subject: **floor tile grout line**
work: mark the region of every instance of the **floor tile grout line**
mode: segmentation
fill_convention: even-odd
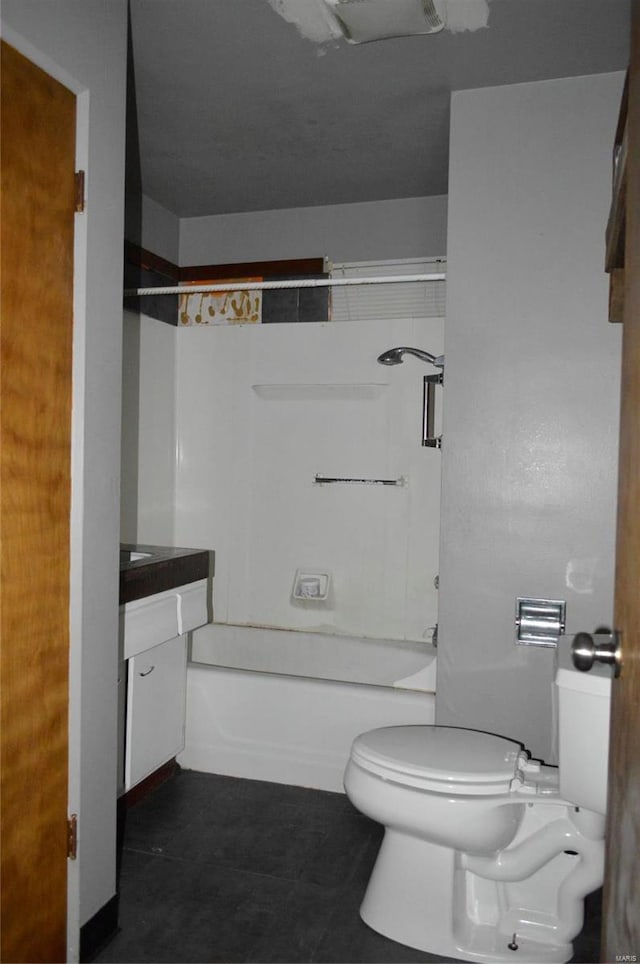
[[[228,873],[236,873],[252,878],[274,880],[293,885],[311,883],[299,875],[294,877],[256,871],[226,863],[222,861],[199,861],[192,858],[185,858],[172,854],[168,854],[137,848],[124,846],[125,851],[163,860],[177,862],[187,865],[209,867],[216,865]],[[344,882],[339,887],[331,888],[341,892],[349,884]],[[150,868],[148,864],[142,872],[146,874]],[[316,886],[322,887],[327,885],[317,884]]]

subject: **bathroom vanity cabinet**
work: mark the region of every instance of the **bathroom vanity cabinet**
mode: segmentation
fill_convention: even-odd
[[[176,755],[184,746],[187,650],[188,632],[208,622],[210,554],[202,551],[170,549],[148,546],[127,546],[121,552],[120,613],[120,668],[118,684],[120,737],[119,794],[128,791]],[[181,583],[185,577],[191,581]]]
[[[178,636],[127,660],[127,683],[124,770],[124,790],[130,789],[173,757],[184,748],[186,665],[186,637]]]

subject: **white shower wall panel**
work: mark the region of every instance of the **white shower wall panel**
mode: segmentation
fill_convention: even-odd
[[[175,426],[175,385],[176,341],[180,333],[173,326],[162,323],[146,315],[125,311],[123,329],[123,395],[121,505],[121,542],[169,545],[173,544],[173,529],[176,449]]]
[[[216,621],[386,638],[426,639],[437,618],[437,595],[433,582],[438,570],[440,452],[421,447],[422,376],[433,370],[412,359],[392,369],[377,365],[376,355],[395,344],[417,345],[439,354],[443,349],[443,320],[397,321],[192,328],[177,332],[177,458],[175,543],[215,549],[214,614]],[[326,604],[298,602],[290,597],[297,568],[331,572],[331,592]],[[404,479],[406,485],[314,485],[315,474],[334,477]]]

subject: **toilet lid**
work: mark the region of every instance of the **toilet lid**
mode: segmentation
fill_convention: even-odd
[[[436,792],[478,795],[508,792],[520,761],[527,758],[520,744],[504,738],[473,730],[442,726],[417,725],[380,728],[361,735],[354,742],[352,749],[352,760],[363,768],[385,779]]]

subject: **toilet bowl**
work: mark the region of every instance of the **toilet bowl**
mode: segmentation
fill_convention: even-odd
[[[587,724],[607,727],[610,677],[575,681],[573,672],[556,675],[560,700],[568,687],[570,712],[560,712],[561,731],[569,721],[570,743],[559,732],[560,768],[533,761],[520,744],[501,736],[450,726],[389,726],[360,735],[354,742],[344,778],[345,793],[361,812],[385,826],[385,835],[361,908],[361,917],[371,928],[400,943],[424,951],[471,961],[567,961],[573,956],[572,940],[583,927],[584,897],[602,884],[604,868],[604,792],[606,788],[608,730],[594,742],[589,726],[577,727],[576,712],[588,714]],[[589,809],[562,782],[563,752],[573,758],[567,773],[590,771],[585,802],[598,804],[602,811]],[[576,767],[575,753],[582,754],[583,767]]]

